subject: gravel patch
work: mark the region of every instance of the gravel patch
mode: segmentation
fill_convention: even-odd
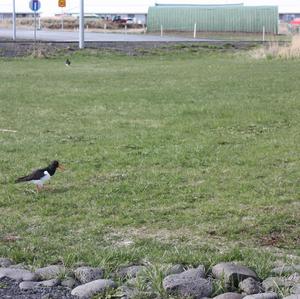
[[[21,290],[17,281],[5,277],[5,278],[0,279],[0,298],[3,299],[43,299],[47,298],[56,299],[75,299],[75,297],[71,295],[71,290],[67,288],[60,286],[55,287],[51,288],[47,287],[41,287],[28,290]]]

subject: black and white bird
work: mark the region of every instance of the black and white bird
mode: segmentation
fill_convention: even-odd
[[[71,65],[71,61],[68,59],[66,59],[65,64],[66,66],[70,66]]]
[[[64,170],[63,166],[56,160],[53,160],[47,167],[35,170],[30,174],[19,178],[15,181],[16,183],[25,182],[31,182],[35,184],[37,192],[39,192],[43,187],[44,183],[48,181],[55,173],[57,169],[58,168],[62,170]]]

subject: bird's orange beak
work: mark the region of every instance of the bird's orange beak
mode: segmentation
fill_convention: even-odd
[[[59,165],[58,168],[62,171],[66,170],[65,169],[62,165]]]

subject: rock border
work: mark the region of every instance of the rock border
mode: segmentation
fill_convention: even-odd
[[[62,265],[52,265],[31,271],[27,270],[29,267],[14,264],[12,260],[0,257],[0,298],[37,299],[57,298],[62,299],[89,299],[96,295],[112,294],[112,298],[129,299],[138,298],[159,298],[160,292],[164,292],[164,297],[198,299],[204,298],[225,299],[276,299],[280,298],[284,289],[284,299],[300,299],[300,265],[285,266],[284,272],[290,276],[282,276],[282,272],[278,272],[278,268],[271,270],[269,277],[262,281],[252,269],[238,263],[230,262],[219,263],[213,266],[211,272],[206,270],[204,266],[200,265],[196,268],[189,268],[179,264],[173,265],[164,271],[162,275],[162,282],[160,291],[154,287],[148,274],[154,269],[149,265],[134,265],[122,266],[114,274],[105,276],[105,270],[100,268],[81,266],[73,270],[67,269]],[[223,285],[222,293],[218,295],[214,286]],[[143,287],[138,286],[142,281]]]

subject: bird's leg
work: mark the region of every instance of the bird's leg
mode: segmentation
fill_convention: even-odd
[[[36,185],[37,194],[38,193],[42,190],[42,187],[38,185]]]

